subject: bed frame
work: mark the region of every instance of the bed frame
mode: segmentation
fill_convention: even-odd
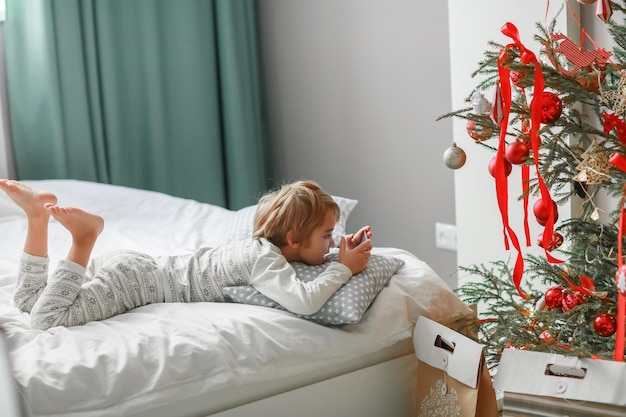
[[[406,417],[414,416],[416,396],[417,360],[413,353],[404,356],[333,378],[225,411],[210,415],[218,417],[240,417],[277,416],[283,414],[292,417],[309,417],[330,416],[379,417],[383,416]]]
[[[378,417],[382,416],[413,417],[415,408],[417,379],[417,359],[412,348],[404,342],[398,347],[394,347],[396,351],[411,351],[395,358],[348,372],[342,369],[335,371],[336,376],[321,378],[317,375],[309,375],[305,379],[312,382],[294,383],[292,379],[281,381],[270,385],[266,383],[256,387],[252,386],[243,399],[240,391],[225,390],[218,394],[219,400],[205,397],[203,400],[174,404],[139,414],[133,414],[132,417],[206,417],[251,417],[266,416],[315,417],[326,416],[357,417]],[[326,370],[319,374],[329,374]]]

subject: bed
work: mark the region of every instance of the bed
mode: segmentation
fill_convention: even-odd
[[[70,328],[56,327],[43,331],[30,329],[28,314],[19,311],[12,303],[15,275],[26,228],[26,217],[5,195],[0,192],[0,326],[4,331],[17,388],[29,416],[61,417],[146,416],[212,416],[227,417],[284,415],[295,416],[411,416],[415,405],[416,360],[412,343],[412,330],[420,314],[460,331],[474,314],[427,265],[416,256],[399,248],[375,248],[372,254],[401,260],[399,267],[385,283],[357,323],[341,325],[322,324],[261,303],[192,303],[151,304],[106,320]],[[116,248],[136,249],[156,256],[188,252],[199,246],[214,246],[249,234],[252,206],[236,211],[145,190],[74,180],[39,180],[26,183],[56,193],[60,205],[74,205],[101,214],[107,222],[94,251],[96,257]],[[50,224],[50,264],[53,268],[69,249],[69,234],[53,219]],[[343,214],[335,232],[340,234],[357,201],[337,196]]]

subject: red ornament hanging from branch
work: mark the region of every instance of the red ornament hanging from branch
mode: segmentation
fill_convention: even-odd
[[[505,157],[510,164],[520,165],[524,164],[529,159],[530,155],[530,145],[524,140],[519,138],[514,141],[510,143],[506,146],[505,153]]]
[[[492,129],[487,125],[478,124],[473,120],[468,120],[466,124],[466,129],[469,136],[476,141],[483,141],[487,140],[492,137],[494,133]]]
[[[498,174],[497,175],[496,166],[497,160],[494,156],[490,161],[488,165],[488,170],[492,177],[496,178]],[[502,161],[504,171],[504,175],[508,177],[511,174],[512,170],[512,164],[507,160]]]
[[[543,233],[538,234],[538,245],[543,248],[549,251],[549,252],[553,251],[558,248],[562,245],[564,241],[564,237],[558,232],[554,232],[552,239],[546,245],[543,240]]]
[[[593,322],[594,330],[599,336],[604,337],[609,337],[616,333],[617,323],[616,318],[612,314],[606,313],[602,313],[595,317]]]
[[[558,219],[558,205],[554,201],[550,200],[550,201],[540,198],[534,203],[533,208],[533,212],[535,216],[537,221],[540,225],[544,226],[549,218],[553,218],[555,223]],[[543,232],[542,234],[542,240],[543,238]],[[552,207],[552,209],[549,208]]]
[[[562,102],[558,95],[552,92],[544,91],[542,101],[542,107],[541,122],[545,124],[550,124],[556,122],[562,114]]]
[[[612,15],[613,11],[612,12],[612,7],[610,3],[610,0],[598,0],[596,8],[596,13],[597,17],[601,19],[603,22],[607,23]]]
[[[545,305],[550,309],[562,308],[563,291],[563,287],[559,286],[555,286],[557,287],[552,287],[547,290],[544,297]]]
[[[612,53],[602,48],[591,50],[583,51],[581,47],[565,35],[561,33],[552,33],[550,36],[553,42],[557,42],[559,44],[554,48],[554,52],[564,55],[568,62],[572,64],[572,69],[568,70],[554,61],[553,63],[560,73],[573,78],[581,69],[594,66],[597,68],[603,68]]]

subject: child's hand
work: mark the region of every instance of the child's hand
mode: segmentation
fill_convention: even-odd
[[[365,269],[367,266],[373,246],[372,241],[368,239],[361,243],[350,248],[348,244],[349,242],[353,243],[354,236],[350,239],[346,236],[342,236],[341,239],[339,253],[339,261],[350,269],[353,275],[357,274]]]
[[[372,232],[370,226],[365,226],[359,230],[355,233],[346,235],[347,246],[346,244],[347,249],[353,249],[361,243],[366,240],[372,238]]]

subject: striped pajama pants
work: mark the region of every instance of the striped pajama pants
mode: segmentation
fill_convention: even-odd
[[[142,253],[131,251],[117,251],[103,258],[94,259],[87,270],[80,265],[64,260],[60,261],[56,270],[48,277],[49,258],[38,257],[23,253],[19,264],[14,301],[16,306],[31,315],[31,327],[44,330],[57,326],[76,326],[91,321],[102,320],[151,303],[178,302],[224,301],[223,287],[248,284],[254,258],[244,252],[249,249],[243,247],[231,253],[227,250],[203,249],[189,255],[154,258]],[[232,268],[231,254],[243,256],[247,262],[238,263],[239,267]]]

